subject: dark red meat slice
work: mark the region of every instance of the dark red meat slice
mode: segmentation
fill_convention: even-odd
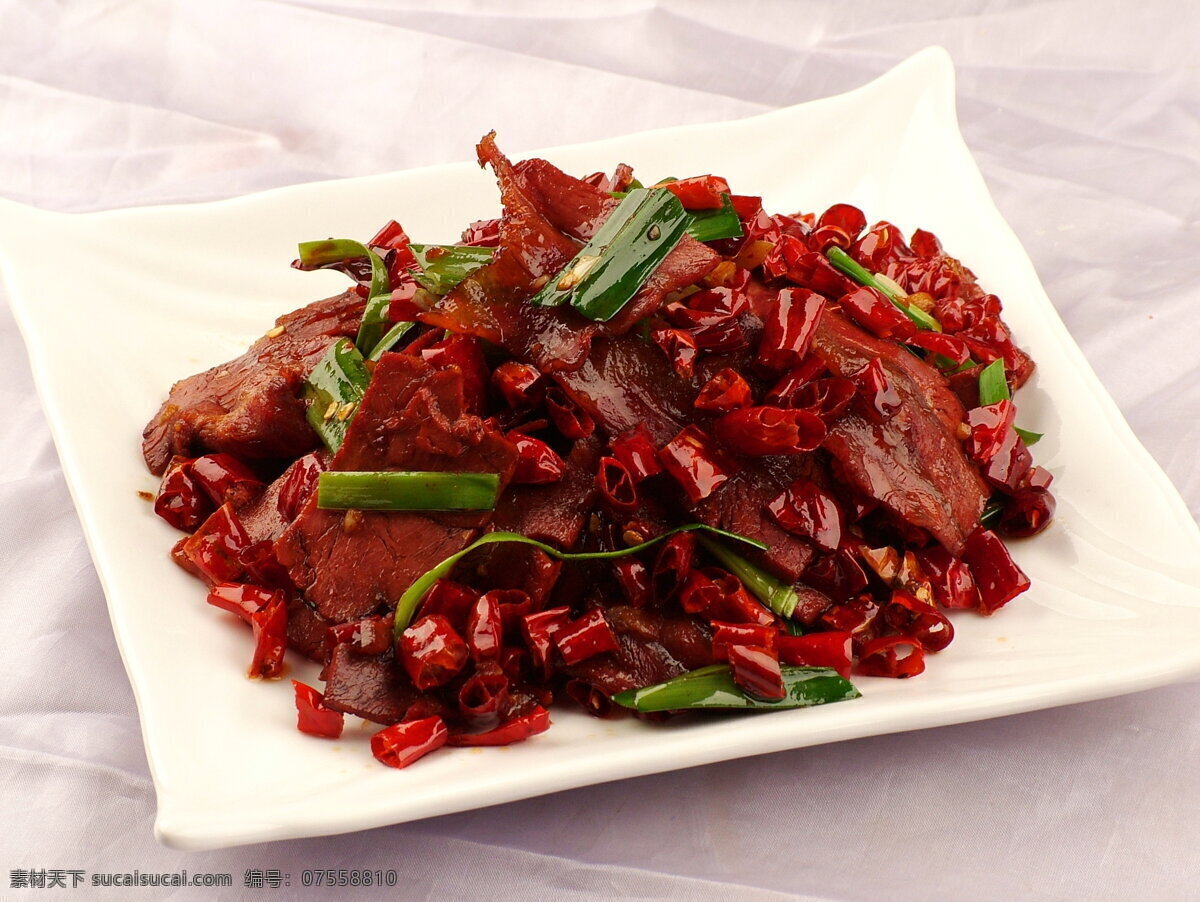
[[[657,683],[712,662],[711,634],[706,625],[687,617],[671,617],[649,610],[620,606],[610,609],[609,619],[617,635],[619,647],[616,651],[598,655],[563,669],[567,675],[595,687],[607,695],[633,688],[639,688]]]
[[[595,495],[595,470],[600,454],[599,442],[593,436],[576,442],[566,459],[563,476],[558,482],[542,485],[512,486],[499,500],[492,524],[495,530],[511,531],[566,549],[575,548]],[[502,543],[481,548],[478,567],[479,585],[489,588],[521,589],[529,595],[536,608],[541,608],[553,588],[563,564],[536,549],[517,543]],[[469,568],[474,561],[464,561],[464,567]]]
[[[325,702],[327,707],[382,724],[392,724],[402,719],[409,706],[418,698],[418,694],[402,676],[390,651],[380,655],[358,655],[345,644],[340,644],[333,649],[326,669]]]
[[[965,456],[956,432],[964,417],[963,405],[939,373],[898,345],[875,338],[829,310],[821,319],[813,349],[833,373],[847,378],[877,357],[901,399],[899,410],[881,423],[851,411],[832,426],[823,446],[841,465],[841,473],[855,489],[880,502],[907,523],[926,529],[951,552],[958,555],[971,532],[977,527],[988,494],[981,477]]]
[[[318,509],[313,498],[276,544],[276,554],[296,585],[323,616],[334,622],[344,622],[392,605],[417,577],[470,542],[489,521],[491,512],[436,513],[396,512],[348,512]],[[419,357],[386,353],[375,369],[372,381],[331,468],[335,470],[422,470],[498,472],[502,492],[516,463],[516,450],[499,432],[463,411],[461,375],[455,367],[437,371]]]
[[[335,339],[356,334],[364,303],[355,291],[348,291],[341,295],[317,302],[279,318],[273,330],[253,344],[247,352],[235,359],[174,384],[167,400],[143,431],[143,454],[151,472],[162,473],[173,454],[193,457],[208,452],[227,452],[244,459],[294,458],[316,446],[318,437],[305,420],[305,405],[301,394],[305,377]]]
[[[312,610],[303,600],[294,597],[289,601],[288,608],[287,633],[290,647],[311,659],[319,662],[323,661],[326,649],[326,633],[331,623]]]

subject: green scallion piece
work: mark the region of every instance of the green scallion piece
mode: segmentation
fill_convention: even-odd
[[[799,601],[799,596],[793,587],[785,583],[730,549],[720,542],[701,535],[698,539],[704,547],[736,576],[740,579],[749,591],[773,612],[786,619],[791,617]]]
[[[303,393],[308,402],[306,418],[331,452],[336,452],[340,447],[350,423],[365,392],[370,376],[361,353],[348,339],[339,339],[329,348],[306,378]]]
[[[980,524],[989,528],[997,524],[1004,510],[1004,503],[999,500],[991,500],[986,505],[980,517]]]
[[[493,259],[494,249],[489,247],[458,246],[452,245],[411,244],[410,248],[420,267],[419,271],[413,270],[413,276],[420,285],[432,294],[442,297],[473,272]]]
[[[807,707],[859,698],[862,694],[847,680],[830,668],[782,666],[781,671],[786,694],[782,700],[764,700],[749,695],[734,683],[731,667],[719,663],[693,671],[670,680],[640,689],[624,691],[611,696],[616,704],[644,713],[685,710],[714,709],[773,710]]]
[[[714,210],[694,211],[689,214],[691,220],[685,230],[697,241],[706,242],[723,239],[741,237],[743,233],[740,220],[728,194],[722,194],[722,207]]]
[[[499,491],[499,476],[495,473],[396,471],[327,471],[319,475],[317,493],[317,506],[324,509],[395,511],[490,510],[494,508]]]
[[[393,325],[377,343],[367,359],[373,362],[378,362],[384,353],[391,350],[416,324],[411,322],[400,322]]]
[[[985,406],[1011,398],[1011,393],[1007,382],[1004,363],[1003,359],[997,359],[985,367],[979,374],[978,381],[980,405]]]
[[[533,297],[532,303],[543,306],[555,306],[568,301],[583,315],[595,321],[607,321],[617,314],[638,292],[653,272],[679,243],[691,218],[673,194],[664,190],[635,189],[626,196],[583,249]]]
[[[517,533],[502,531],[486,533],[462,550],[448,557],[415,580],[397,602],[394,618],[396,635],[400,635],[410,624],[421,602],[428,591],[438,579],[448,577],[461,559],[479,547],[493,543],[514,542],[532,546],[559,560],[568,561],[612,559],[638,553],[678,533],[693,531],[705,532],[742,542],[760,550],[766,550],[766,546],[755,540],[724,530],[702,524],[693,523],[678,527],[640,544],[614,551],[569,553]]]
[[[362,243],[347,239],[329,239],[299,243],[298,250],[301,268],[307,270],[320,268],[357,259],[368,259],[371,267],[371,282],[369,296],[355,343],[363,355],[369,355],[382,337],[387,327],[387,313],[390,302],[390,281],[386,265],[381,257]]]
[[[878,291],[890,300],[921,329],[939,332],[943,331],[939,322],[932,316],[914,305],[908,304],[903,296],[898,296],[896,292],[863,267],[841,248],[834,246],[826,250],[826,256],[837,269],[864,286],[870,287]]]
[[[1013,426],[1014,430],[1017,434],[1027,446],[1031,446],[1037,443],[1044,435],[1044,433],[1040,433]]]

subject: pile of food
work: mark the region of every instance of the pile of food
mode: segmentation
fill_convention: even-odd
[[[909,236],[842,203],[819,214],[773,215],[711,174],[642,186],[627,166],[577,179],[538,158],[511,165],[488,135],[477,151],[499,180],[503,215],[469,225],[458,245],[415,245],[395,221],[369,241],[327,240],[300,245],[299,269],[336,268],[354,280],[349,291],[285,315],[241,357],[177,383],[143,435],[146,464],[163,478],[154,511],[187,534],[173,548],[174,561],[210,585],[209,602],[244,619],[254,631],[251,677],[279,678],[288,649],[322,664],[323,691],[295,683],[301,731],[336,738],[348,713],[384,725],[371,739],[376,758],[400,768],[443,745],[504,745],[547,730],[551,704],[574,704],[600,718],[629,711],[650,721],[693,708],[779,709],[856,698],[849,675],[911,677],[954,638],[948,609],[992,614],[1030,586],[998,536],[1029,536],[1043,529],[1054,512],[1049,473],[1033,464],[1028,446],[1039,437],[1016,426],[1012,395],[1034,369],[1001,320],[1001,303],[926,230]]]

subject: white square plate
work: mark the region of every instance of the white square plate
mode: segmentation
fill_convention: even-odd
[[[819,743],[985,718],[1142,690],[1200,672],[1200,532],[1169,481],[1132,434],[1055,313],[1019,243],[994,206],[956,125],[952,66],[945,51],[930,48],[860,90],[745,120],[664,130],[544,152],[569,172],[582,173],[629,162],[644,176],[717,172],[742,193],[763,194],[771,211],[814,210],[845,200],[905,228],[929,227],[1003,299],[1010,327],[1040,366],[1020,400],[1022,426],[1047,433],[1035,456],[1055,474],[1059,516],[1049,532],[1014,548],[1034,587],[995,617],[957,616],[955,642],[915,681],[857,678],[863,699],[829,707],[656,726],[628,719],[609,723],[561,709],[550,732],[513,748],[444,751],[403,772],[381,767],[368,753],[369,730],[350,726],[340,742],[319,741],[297,733],[289,683],[249,684],[243,676],[250,648],[245,630],[205,604],[202,587],[169,562],[168,550],[177,537],[136,494],[157,488],[138,454],[140,432],[174,380],[237,355],[280,314],[344,287],[337,273],[299,273],[288,267],[298,241],[332,235],[362,238],[393,216],[423,240],[454,240],[463,225],[498,210],[492,177],[470,164],[292,187],[221,202],[64,216],[0,203],[0,244],[4,273],[69,484],[106,594],[114,629],[139,705],[146,746],[158,793],[157,834],[175,847],[202,848],[348,831],[469,809],[600,782]],[[314,676],[307,664],[293,665],[302,679]]]

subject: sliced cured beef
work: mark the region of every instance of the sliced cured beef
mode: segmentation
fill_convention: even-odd
[[[402,719],[409,707],[420,695],[402,675],[391,651],[378,655],[359,655],[346,644],[339,644],[333,648],[325,672],[324,702],[328,707],[381,724],[392,724]]]
[[[279,318],[273,328],[240,357],[174,384],[166,401],[143,431],[143,454],[150,471],[161,474],[173,455],[192,457],[208,452],[227,452],[246,460],[296,457],[317,446],[317,436],[306,421],[302,390],[305,377],[334,340],[356,334],[365,303],[355,291],[348,291],[339,296],[319,301]]]
[[[964,454],[957,432],[965,413],[960,401],[939,373],[898,345],[873,337],[837,314],[826,310],[818,328],[812,349],[833,373],[848,378],[874,359],[879,359],[901,402],[896,414],[880,423],[852,410],[832,425],[823,447],[839,462],[841,475],[859,492],[880,502],[907,523],[925,529],[954,555],[960,553],[967,538],[976,528],[989,495],[983,480]]]
[[[426,513],[321,510],[313,497],[295,522],[281,536],[274,549],[297,587],[324,618],[343,623],[392,606],[417,577],[470,542],[489,521],[492,512]],[[454,367],[439,371],[420,358],[402,354],[385,354],[375,369],[372,380],[340,450],[331,463],[332,470],[418,470],[498,473],[502,492],[516,464],[516,449],[497,431],[463,410],[461,373]]]

